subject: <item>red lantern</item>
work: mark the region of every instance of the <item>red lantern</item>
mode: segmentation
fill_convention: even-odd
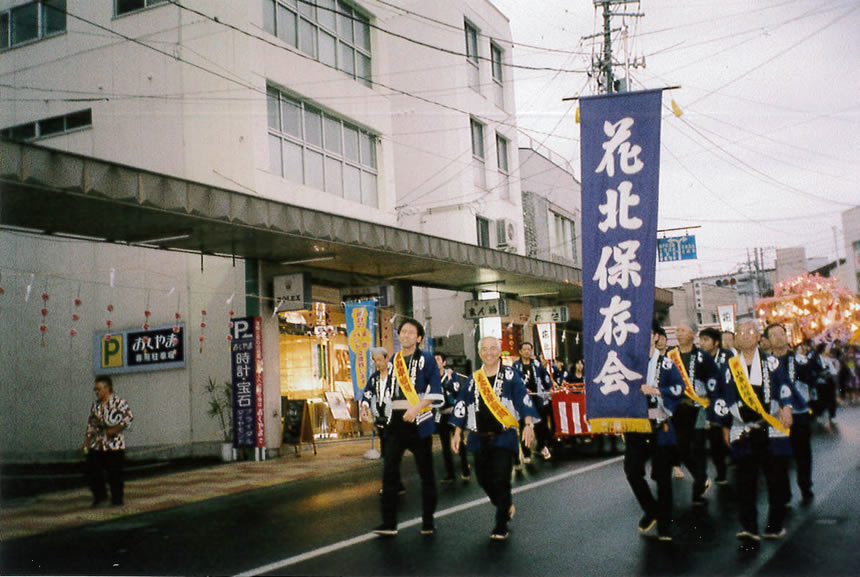
[[[42,316],[45,317],[48,315],[48,309],[46,308],[42,308],[40,312],[41,312]]]
[[[76,298],[75,300],[74,298],[74,304],[77,308],[78,307],[82,305],[82,301],[80,298]]]
[[[79,315],[75,314],[72,314],[72,320],[74,321],[78,321],[80,319]]]
[[[112,304],[108,304],[110,305],[107,305],[106,310],[109,312],[113,312],[114,308]]]
[[[74,336],[78,334],[77,333],[76,329],[72,328],[69,332],[70,336]]]

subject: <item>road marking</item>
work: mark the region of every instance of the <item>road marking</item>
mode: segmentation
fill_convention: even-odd
[[[345,540],[259,567],[237,574],[236,577],[250,577],[274,571],[365,542],[380,537],[374,533],[370,532]],[[622,461],[624,456],[619,456],[607,460],[520,486],[512,490],[512,494],[517,494],[525,491],[534,489]],[[448,516],[489,502],[488,497],[484,497],[445,509],[434,514],[436,519]],[[421,516],[398,524],[398,531],[418,525],[422,521]]]

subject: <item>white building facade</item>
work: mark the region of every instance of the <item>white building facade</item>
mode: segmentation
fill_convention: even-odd
[[[0,0],[1,136],[315,210],[524,254],[521,194],[518,182],[510,26],[506,18],[489,1],[437,2],[420,7],[421,16],[386,2],[324,0],[184,1],[181,6],[160,0]],[[231,376],[225,338],[230,317],[260,313],[264,320],[267,448],[280,447],[280,403],[290,372],[306,369],[287,365],[283,332],[284,320],[246,307],[245,296],[267,292],[273,271],[223,255],[186,255],[142,246],[119,246],[77,238],[37,235],[0,229],[0,360],[0,393],[8,406],[0,421],[0,455],[11,460],[54,459],[72,455],[82,440],[91,395],[95,333],[111,330],[182,323],[186,330],[188,358],[184,369],[117,376],[117,392],[131,404],[136,424],[127,439],[132,450],[170,455],[209,451],[220,435],[217,424],[207,416],[206,382]],[[473,337],[466,322],[444,300],[424,299],[439,306],[437,329]],[[323,373],[336,372],[337,345],[327,342],[308,349],[307,361],[323,359]],[[314,298],[336,307],[340,300],[336,287],[314,287]],[[415,312],[424,310],[422,289],[415,289]],[[470,287],[452,297],[460,303],[477,289]]]

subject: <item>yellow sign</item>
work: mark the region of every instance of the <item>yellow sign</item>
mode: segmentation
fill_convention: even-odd
[[[100,338],[101,360],[100,366],[104,369],[107,368],[119,368],[123,367],[123,337],[120,333],[119,335],[111,335],[110,338],[104,337]]]

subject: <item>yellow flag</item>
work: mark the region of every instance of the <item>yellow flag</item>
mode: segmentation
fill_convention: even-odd
[[[671,100],[671,105],[673,114],[677,117],[680,117],[683,113],[683,112],[674,100]]]
[[[580,112],[579,107],[577,107],[575,113],[575,121],[578,125],[580,122]]]

